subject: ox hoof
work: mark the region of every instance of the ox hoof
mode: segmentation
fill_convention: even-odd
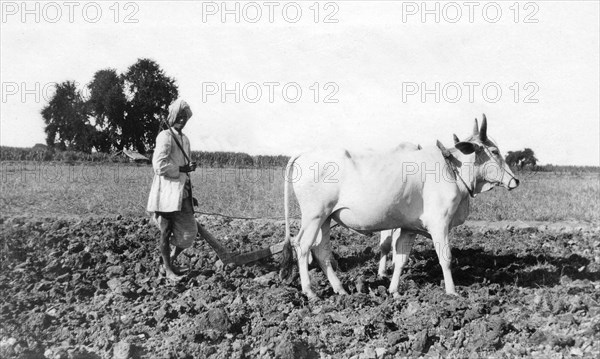
[[[304,291],[304,293],[310,301],[318,301],[319,299],[319,298],[312,290],[310,291]]]
[[[349,295],[348,293],[345,289],[341,288],[341,289],[334,291],[337,293],[335,294],[342,295]]]
[[[446,294],[452,296],[459,297],[459,294],[454,290],[450,291],[446,291]]]
[[[396,299],[400,298],[400,294],[397,292],[393,292],[391,293],[390,293],[394,299]]]

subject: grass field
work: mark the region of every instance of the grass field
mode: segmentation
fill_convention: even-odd
[[[63,216],[100,215],[146,216],[145,207],[153,175],[151,167],[146,165],[111,164],[93,165],[88,163],[72,165],[42,162],[3,162],[1,167],[0,198],[4,214],[17,215]],[[480,195],[471,202],[470,220],[489,220],[557,221],[570,220],[598,223],[600,218],[600,174],[580,175],[524,172],[520,175],[521,183],[520,187],[510,192],[500,188]],[[283,168],[249,169],[221,168],[199,168],[192,176],[196,197],[200,200],[200,211],[248,217],[283,217]],[[294,208],[292,212],[295,217],[299,216],[298,208]]]

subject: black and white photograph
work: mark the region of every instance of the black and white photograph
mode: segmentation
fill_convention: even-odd
[[[399,1],[392,0],[200,1],[184,0],[0,1],[0,359],[213,359],[580,358],[600,358],[600,0]]]

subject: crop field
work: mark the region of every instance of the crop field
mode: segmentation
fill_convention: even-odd
[[[301,292],[298,277],[285,284],[278,277],[278,255],[244,266],[223,265],[209,246],[200,239],[180,259],[192,269],[180,283],[169,283],[159,272],[156,245],[159,231],[149,223],[145,205],[153,174],[150,166],[77,164],[71,165],[37,162],[2,162],[0,188],[0,358],[402,358],[406,357],[503,358],[521,357],[562,358],[600,356],[600,178],[598,174],[521,173],[521,186],[512,192],[497,188],[472,200],[469,222],[451,231],[454,276],[459,297],[444,294],[442,274],[431,240],[418,236],[406,271],[402,275],[398,299],[386,294],[389,279],[377,277],[378,235],[363,236],[338,226],[332,230],[332,243],[341,281],[351,295],[336,296],[320,269],[311,265],[311,276],[319,301],[309,301]],[[283,169],[199,168],[193,175],[194,192],[200,203],[198,219],[232,251],[246,252],[283,240]],[[216,213],[260,219],[235,219],[210,215]],[[297,220],[291,228],[298,231]]]
[[[142,217],[147,215],[145,208],[153,174],[151,165],[103,164],[96,165],[89,163],[73,165],[43,162],[1,162],[1,199],[4,214],[45,216],[116,215]],[[469,219],[492,221],[504,220],[517,221],[577,221],[597,224],[600,220],[600,174],[561,174],[524,172],[516,175],[523,181],[519,188],[511,192],[499,188],[480,195],[471,203],[471,213]],[[248,217],[283,217],[283,168],[208,168],[200,167],[192,176],[195,197],[199,198],[201,211]],[[293,213],[296,218],[300,214],[296,207]]]

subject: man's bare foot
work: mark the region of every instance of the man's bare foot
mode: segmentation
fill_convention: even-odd
[[[173,281],[178,282],[180,281],[185,277],[183,276],[175,274],[173,271],[164,271],[166,272],[165,275],[167,279]]]
[[[179,281],[185,277],[178,271],[177,272],[177,267],[173,267],[172,270],[167,270],[163,264],[161,264],[159,268],[159,273],[160,275],[164,275],[167,279],[174,281]]]

